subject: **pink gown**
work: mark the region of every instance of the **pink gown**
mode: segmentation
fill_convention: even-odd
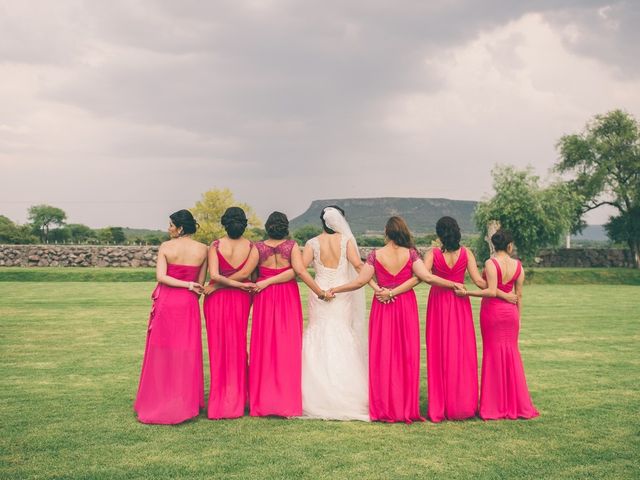
[[[420,392],[420,337],[419,316],[416,297],[412,289],[395,297],[395,302],[384,304],[373,297],[369,321],[369,405],[370,417],[372,421],[412,423],[414,421],[424,421],[420,414],[419,396]],[[377,259],[375,250],[370,253],[366,262],[374,267],[378,284],[382,287],[392,288],[401,284],[412,277],[412,263],[420,259],[418,252],[412,249],[407,264],[396,274],[392,276]]]
[[[301,373],[302,337],[303,316],[299,290],[296,279],[283,283],[273,284],[255,295],[253,308],[250,353],[249,378],[250,416],[274,415],[288,417],[302,415]],[[297,248],[296,241],[288,240],[275,247],[271,247],[262,242],[255,244],[260,254],[260,265],[273,254],[279,254],[284,260],[290,260],[292,248]],[[258,281],[275,276],[291,268],[290,266],[276,269],[260,266]]]
[[[251,301],[251,293],[235,288],[222,288],[205,297],[203,308],[205,316],[210,364],[210,389],[208,403],[208,418],[213,419],[235,418],[243,416],[248,399],[247,384],[247,330]],[[237,267],[231,266],[218,249],[219,241],[212,242],[217,252],[220,274],[227,277],[243,268],[248,258]]]
[[[428,388],[428,416],[432,422],[440,422],[445,419],[458,420],[475,417],[478,405],[478,374],[476,340],[470,299],[466,297],[457,297],[451,289],[432,286],[428,298],[426,328]],[[433,248],[433,274],[450,281],[463,283],[467,267],[468,257],[466,249],[461,247],[458,259],[452,268],[447,265],[442,251],[438,248]]]
[[[204,403],[203,361],[202,356],[201,321],[198,295],[185,288],[178,288],[159,283],[152,294],[153,304],[149,319],[144,357],[138,390],[134,408],[138,415],[138,420],[143,423],[166,424],[177,424],[197,416]],[[201,266],[170,264],[167,267],[167,275],[180,280],[189,281],[197,281]]]
[[[526,381],[523,365],[518,347],[518,341],[520,318],[518,306],[497,298],[483,298],[480,313],[480,320],[483,343],[482,377],[479,414],[483,420],[500,419],[533,418],[539,415],[531,400]],[[498,260],[492,259],[497,270],[499,290],[510,293],[522,269],[520,262],[512,279],[507,284],[502,283],[502,274]]]

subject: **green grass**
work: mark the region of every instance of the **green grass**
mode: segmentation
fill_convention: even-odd
[[[66,267],[0,267],[0,282],[142,282],[155,280],[155,268],[120,268]],[[532,284],[578,285],[597,284],[640,285],[640,269],[617,268],[526,268],[527,283]]]
[[[152,283],[63,282],[7,282],[0,284],[0,419],[0,478],[74,478],[97,479],[144,478],[478,478],[636,478],[639,470],[640,375],[640,288],[632,286],[556,286],[534,285],[527,287],[521,334],[521,349],[533,400],[542,416],[530,421],[418,423],[413,425],[244,418],[225,421],[208,421],[204,415],[178,426],[139,425],[132,411],[144,346]],[[423,322],[427,288],[418,287]],[[424,412],[426,383],[422,352],[422,408]]]

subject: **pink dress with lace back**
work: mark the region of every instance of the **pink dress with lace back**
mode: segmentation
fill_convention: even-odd
[[[254,296],[250,350],[249,381],[250,403],[250,415],[255,416],[276,415],[286,417],[302,415],[301,376],[301,360],[303,315],[298,285],[295,278],[286,282],[270,285]],[[290,262],[292,249],[297,247],[295,240],[287,240],[272,248],[263,242],[255,243],[260,256],[258,281],[272,277],[291,269]],[[262,264],[273,255],[277,255],[290,264],[281,268],[268,268]]]

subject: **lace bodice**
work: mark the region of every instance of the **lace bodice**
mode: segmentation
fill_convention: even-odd
[[[291,262],[291,253],[294,247],[297,246],[295,240],[287,240],[274,247],[269,246],[263,241],[257,242],[255,245],[259,253],[259,260],[260,264],[264,263],[268,258],[272,256],[277,254],[281,256],[281,258],[287,261]]]

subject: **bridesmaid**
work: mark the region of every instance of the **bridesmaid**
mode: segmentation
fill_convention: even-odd
[[[385,227],[386,245],[380,249],[372,251],[356,280],[330,290],[330,295],[360,288],[370,281],[375,274],[378,283],[382,290],[372,301],[369,329],[369,400],[370,418],[374,421],[411,423],[424,420],[419,410],[420,354],[420,337],[418,307],[413,287],[419,282],[414,276],[444,288],[456,288],[456,283],[433,276],[427,271],[414,245],[408,226],[401,217],[394,216],[389,219]]]
[[[288,227],[289,223],[285,213],[274,212],[268,217],[265,227],[269,239],[256,244],[259,260],[259,276],[256,284],[252,320],[249,375],[250,407],[250,416],[278,415],[284,417],[300,416],[302,412],[301,373],[301,358],[303,317],[299,290],[291,264],[292,252],[300,254],[296,241],[286,239],[289,233]]]
[[[210,283],[205,289],[204,311],[206,323],[210,366],[210,388],[208,404],[208,418],[213,419],[234,418],[243,416],[248,397],[247,386],[247,330],[251,301],[250,289],[254,286],[246,280],[257,265],[257,255],[252,255],[255,250],[253,243],[242,237],[247,225],[247,219],[244,211],[236,206],[227,209],[221,219],[227,235],[213,242],[210,247],[208,256]]]
[[[488,285],[484,290],[466,292],[470,296],[482,297],[480,320],[483,343],[482,377],[479,415],[483,420],[498,419],[534,418],[539,415],[530,398],[518,345],[524,273],[520,262],[511,258],[513,247],[513,240],[509,231],[499,230],[490,238],[496,250],[495,257],[486,261],[484,270]],[[498,292],[512,292],[515,284],[516,306],[496,297]]]
[[[192,239],[191,235],[196,232],[197,224],[191,213],[185,209],[171,214],[168,232],[171,238],[160,246],[157,259],[156,276],[158,283],[152,295],[153,303],[148,325],[146,345],[137,395],[134,406],[139,422],[159,424],[177,424],[197,416],[200,408],[204,407],[204,390],[199,295],[203,290],[202,284],[205,278],[207,257],[206,246]]]
[[[476,416],[478,402],[477,354],[475,333],[471,305],[468,298],[457,297],[453,291],[436,286],[430,289],[427,307],[426,332],[428,393],[428,416],[430,420],[437,423],[445,419],[460,420]],[[471,251],[460,245],[461,232],[455,219],[446,216],[439,219],[436,225],[436,233],[441,243],[441,248],[433,248],[425,255],[424,262],[427,269],[439,277],[463,284],[467,271],[473,282],[481,288],[486,288],[486,283],[479,273],[475,257]],[[510,301],[516,302],[516,295],[511,295]]]

